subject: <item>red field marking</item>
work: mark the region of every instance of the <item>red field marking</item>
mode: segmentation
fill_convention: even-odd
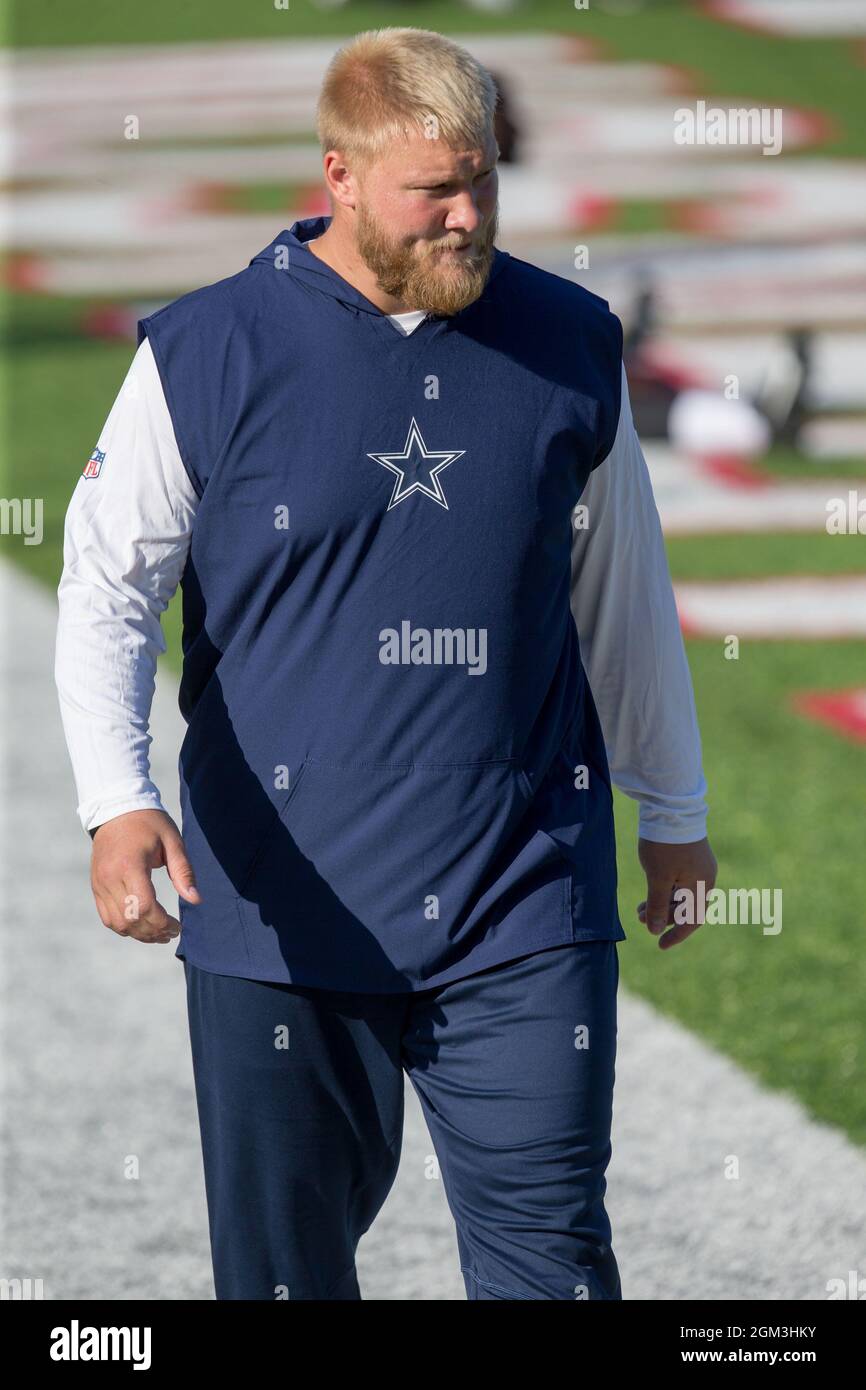
[[[760,23],[756,18],[748,16],[737,10],[729,9],[726,0],[697,0],[696,8],[712,21],[742,29],[749,33],[758,33],[765,36],[779,37],[777,32]]]
[[[600,194],[577,193],[567,200],[565,212],[569,227],[573,231],[591,230],[596,231],[613,229],[617,223],[622,202],[620,199]]]
[[[776,483],[775,477],[741,456],[733,455],[706,455],[697,457],[696,461],[700,464],[704,471],[730,487],[745,489],[763,489]]]
[[[692,623],[685,615],[681,608],[677,599],[677,609],[680,629],[684,638],[697,638],[708,635],[701,631],[700,627]]]
[[[800,692],[791,697],[790,704],[797,713],[827,726],[852,741],[866,744],[866,687],[833,692]]]
[[[8,289],[26,292],[38,292],[46,289],[47,279],[46,266],[44,258],[35,254],[21,253],[10,253],[3,274],[3,281]]]
[[[227,183],[205,182],[187,184],[180,193],[177,204],[179,209],[186,211],[205,214],[232,210],[231,193],[232,185]]]
[[[300,192],[295,200],[297,207],[296,216],[300,218],[313,217],[331,214],[331,209],[327,194],[324,188],[310,184],[310,187]]]
[[[567,62],[584,63],[603,61],[611,57],[610,47],[599,40],[571,35],[560,35],[557,56]]]
[[[676,210],[673,229],[697,235],[712,235],[720,237],[730,237],[727,230],[728,216],[732,209],[767,208],[781,207],[782,201],[780,191],[774,188],[754,189],[726,193],[724,203],[720,202],[718,195],[710,195],[706,197],[681,200]]]

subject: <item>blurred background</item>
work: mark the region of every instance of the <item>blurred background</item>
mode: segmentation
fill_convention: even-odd
[[[345,35],[396,23],[437,29],[460,40],[492,71],[500,91],[500,247],[600,293],[623,320],[634,416],[653,481],[695,687],[710,794],[709,832],[723,888],[783,890],[783,930],[772,936],[756,925],[707,925],[690,943],[663,957],[634,914],[646,886],[636,858],[637,806],[616,792],[622,943],[623,1067],[650,1058],[671,1082],[675,1108],[695,1084],[694,1142],[725,1085],[750,1084],[743,1114],[777,1117],[786,1137],[763,1176],[761,1206],[816,1205],[809,1181],[835,1189],[821,1163],[862,1183],[866,1156],[866,867],[863,790],[866,772],[866,5],[858,0],[594,0],[586,10],[564,3],[244,3],[233,0],[48,0],[11,6],[6,43],[4,497],[45,499],[42,543],[4,532],[7,820],[6,981],[28,1018],[38,1017],[30,951],[41,951],[55,991],[72,979],[125,981],[86,889],[89,842],[80,829],[49,676],[65,507],[134,354],[136,319],[187,290],[234,273],[294,219],[328,212],[314,127],[315,99],[326,64]],[[628,1148],[667,1163],[657,1135],[633,1127],[617,1091],[622,1196],[609,1204],[624,1246],[624,1297],[726,1297],[741,1212],[720,1207],[715,1156],[677,1147],[708,1185],[677,1197],[679,1213],[653,1216],[628,1177]],[[135,1281],[120,1238],[95,1273],[72,1268],[60,1233],[40,1247],[32,1228],[8,1249],[64,1264],[62,1296],[208,1297],[199,1195],[186,1240],[163,1229],[150,1253],[173,1253],[172,1290]],[[866,1259],[862,1203],[857,1220],[834,1208],[838,1245],[819,1269],[808,1263],[813,1238],[790,1213],[776,1212],[779,1265],[761,1270],[761,1236],[736,1279],[742,1297],[825,1297],[824,1281]],[[42,1140],[18,1141],[12,1170],[23,1173],[30,1142],[39,1172],[48,1173],[43,1134],[56,1126],[61,1040],[40,1030],[7,1083],[13,1098],[47,1085]],[[395,1292],[379,1270],[393,1232],[385,1223],[369,1236],[372,1297],[462,1297],[462,1282],[436,1273],[435,1234],[405,1226],[397,1262],[425,1264],[414,1293]],[[705,108],[756,108],[783,144],[675,142],[675,112]],[[684,1258],[704,1218],[717,1274],[691,1286]],[[166,615],[162,687],[180,665],[179,595]],[[71,1158],[68,1147],[44,1192],[30,1169],[27,1197],[44,1217]],[[93,1172],[93,1133],[75,1138],[100,1212],[108,1170]],[[162,1128],[162,1179],[187,1174]],[[151,960],[134,963],[156,1011],[162,1010]],[[132,1197],[116,1217],[144,1256]],[[190,1096],[185,1055],[179,1103],[189,1145]],[[679,1251],[659,1286],[658,1239]],[[771,1093],[793,1107],[793,1131],[765,1101]],[[166,1087],[154,1085],[152,1115],[165,1115]],[[97,1087],[91,1093],[96,1134],[105,1124]],[[171,783],[176,748],[158,750]],[[847,521],[827,529],[836,498]],[[124,1089],[121,1070],[98,1082]],[[844,1145],[818,1161],[823,1141]],[[124,1033],[131,1048],[155,1039]],[[647,1250],[648,1220],[662,1223]],[[718,1152],[733,1143],[723,1124]]]

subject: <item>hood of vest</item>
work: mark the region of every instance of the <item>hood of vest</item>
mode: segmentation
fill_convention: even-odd
[[[309,249],[307,243],[325,233],[332,220],[330,215],[299,219],[290,228],[282,230],[267,246],[250,260],[249,265],[264,264],[282,274],[288,274],[309,287],[333,298],[354,312],[384,318],[386,314]],[[511,258],[508,253],[494,247],[493,262],[482,294],[467,309],[484,302],[490,293],[491,284]],[[459,314],[445,316],[453,323],[460,320]]]

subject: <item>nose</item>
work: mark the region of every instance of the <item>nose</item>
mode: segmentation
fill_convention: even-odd
[[[456,234],[463,233],[461,240],[473,238],[483,224],[484,218],[473,192],[467,190],[457,195],[453,199],[446,218],[445,225],[447,231]]]

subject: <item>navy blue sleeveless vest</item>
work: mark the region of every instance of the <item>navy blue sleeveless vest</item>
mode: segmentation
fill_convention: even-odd
[[[203,902],[182,905],[178,955],[217,973],[345,990],[392,992],[429,988],[543,948],[595,938],[620,940],[611,784],[599,719],[582,665],[570,600],[571,515],[588,477],[612,449],[620,408],[622,326],[604,299],[498,249],[483,295],[455,316],[429,316],[410,336],[306,247],[331,221],[320,216],[296,221],[235,276],[186,294],[138,322],[153,348],[181,455],[200,500],[182,584],[184,660],[179,702],[188,727],[179,758],[182,831]]]

